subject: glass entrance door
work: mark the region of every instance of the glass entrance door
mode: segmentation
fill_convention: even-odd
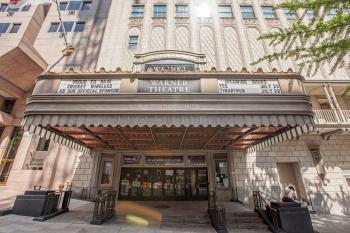
[[[166,169],[165,172],[165,176],[164,191],[165,199],[170,200],[174,198],[175,194],[175,188],[174,190],[175,185],[174,172],[175,174],[174,169]]]
[[[153,198],[158,199],[163,199],[163,180],[164,178],[163,169],[156,169],[154,170],[153,171],[153,180],[152,184],[153,192]]]
[[[119,199],[130,200],[206,200],[208,195],[208,185],[207,168],[132,168],[122,168],[119,190]]]
[[[176,200],[184,200],[186,195],[186,191],[185,174],[185,170],[183,169],[178,169],[176,170],[175,183],[175,190]]]
[[[146,200],[151,198],[152,196],[152,186],[151,173],[151,169],[143,169],[142,176],[142,182],[141,189],[142,195],[141,193],[142,198],[146,199]]]

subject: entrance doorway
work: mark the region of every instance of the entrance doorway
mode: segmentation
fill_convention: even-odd
[[[298,198],[303,200],[307,202],[308,201],[301,174],[299,164],[296,162],[288,162],[284,163],[277,163],[277,168],[280,180],[280,182],[282,190],[282,195],[284,195],[284,192],[286,188],[290,185],[294,186],[296,190]]]
[[[208,194],[208,179],[207,168],[122,168],[119,190],[119,199],[122,200],[207,200]]]

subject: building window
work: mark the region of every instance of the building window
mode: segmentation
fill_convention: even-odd
[[[337,12],[336,9],[331,9],[327,14],[327,19],[332,19],[336,17],[337,16]]]
[[[136,18],[143,18],[144,16],[144,5],[132,5],[132,10],[131,17]]]
[[[240,7],[242,16],[243,19],[254,19],[256,18],[255,15],[254,11],[252,6],[242,6]]]
[[[9,32],[10,33],[17,33],[18,32],[21,25],[20,23],[15,23],[17,24],[13,24]]]
[[[19,8],[12,8],[8,7],[7,10],[7,12],[18,12],[19,10]]]
[[[350,168],[346,167],[348,168],[341,168],[343,176],[344,177],[347,184],[350,189]]]
[[[31,6],[30,4],[23,6],[21,10],[21,11],[26,12],[30,10]]]
[[[129,41],[128,48],[131,49],[137,49],[138,40],[138,36],[129,36]]]
[[[10,25],[10,23],[0,23],[0,33],[6,33]]]
[[[220,6],[219,7],[219,17],[222,18],[233,18],[232,7],[229,5],[222,5]]]
[[[265,19],[277,19],[277,16],[275,10],[274,11],[273,6],[262,6],[262,8],[263,14]]]
[[[79,1],[70,1],[68,5],[67,11],[68,10],[80,10],[81,4],[83,2]]]
[[[59,6],[60,11],[65,11],[67,9],[68,3],[69,2],[61,2],[60,1]]]
[[[2,3],[1,5],[0,3],[0,12],[6,12],[8,7],[8,4],[6,4]]]
[[[308,10],[306,13],[306,17],[310,20],[312,20],[314,18],[318,19],[319,17],[317,13],[316,12],[316,16],[312,10]]]
[[[165,18],[166,16],[166,5],[154,5],[154,17],[157,18]]]
[[[85,27],[85,22],[77,22],[75,27],[74,32],[83,32]]]
[[[288,20],[297,20],[298,18],[298,17],[297,13],[293,13],[289,11],[291,10],[287,9],[284,9],[284,12]]]
[[[50,27],[48,31],[49,32],[57,32],[59,28],[59,25],[61,24],[54,22],[56,23],[51,23]]]
[[[37,146],[36,151],[48,151],[50,143],[50,140],[49,139],[41,138],[40,137],[39,142]]]
[[[215,160],[216,172],[216,181],[217,187],[229,187],[229,176],[227,159],[221,159],[219,160]]]
[[[188,18],[189,16],[189,10],[188,5],[176,5],[176,17],[181,18]]]
[[[92,2],[90,1],[84,1],[82,6],[81,10],[91,10],[92,8]]]
[[[13,109],[16,102],[16,100],[14,99],[7,99],[6,98],[5,103],[2,109],[0,110],[6,113],[11,114]]]
[[[74,23],[73,21],[64,21],[63,23],[65,32],[71,32],[73,27]],[[60,24],[59,31],[59,32],[63,32],[62,26]]]
[[[5,153],[1,159],[0,157],[0,183],[1,185],[6,184],[6,182],[9,176],[13,162],[14,160],[23,135],[23,131],[21,127],[15,127],[10,140],[11,140],[9,145],[6,149]]]

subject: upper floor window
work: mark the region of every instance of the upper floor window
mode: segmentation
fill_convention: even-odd
[[[188,18],[189,16],[189,10],[188,5],[176,5],[176,17],[181,18]]]
[[[143,18],[144,16],[144,5],[132,5],[132,8],[131,17],[136,18]]]
[[[284,12],[288,20],[297,20],[298,19],[298,15],[295,13],[290,12],[290,10],[288,9],[284,9]]]
[[[165,18],[166,16],[166,5],[154,5],[154,12],[153,16],[157,18]]]
[[[21,11],[25,12],[30,10],[31,6],[30,4],[23,6],[21,10]]]
[[[71,32],[73,27],[74,23],[73,21],[64,21],[63,23],[65,32]],[[60,25],[59,30],[59,32],[63,32],[62,25]]]
[[[254,11],[252,6],[245,5],[247,6],[242,6],[240,7],[243,20],[244,19],[254,19],[256,18],[255,15]]]
[[[6,12],[8,7],[8,4],[3,3],[1,4],[0,5],[0,12]]]
[[[233,18],[233,16],[232,7],[229,5],[223,5],[219,6],[219,16],[222,18]]]
[[[74,32],[83,32],[85,27],[85,22],[77,22],[75,27]]]
[[[262,6],[262,8],[263,14],[265,19],[277,19],[277,16],[275,10],[274,11],[273,6]]]
[[[0,33],[6,33],[10,25],[10,23],[0,23]]]
[[[81,1],[70,1],[68,5],[68,8],[66,9],[71,10],[80,10],[81,5]]]
[[[36,151],[48,151],[50,143],[50,140],[45,138],[41,138],[40,137],[39,142],[37,146]]]
[[[13,24],[9,32],[10,33],[17,33],[18,32],[21,25],[20,23],[17,23]]]
[[[60,11],[65,11],[67,9],[68,3],[69,2],[61,2],[60,1],[59,6]]]
[[[330,19],[334,19],[332,18],[336,17],[337,13],[336,9],[331,9],[327,14],[327,18]]]
[[[130,49],[135,49],[137,48],[138,40],[138,36],[129,36],[129,40],[128,47]]]
[[[12,8],[8,7],[7,10],[7,12],[18,12],[19,10],[19,8]]]
[[[316,11],[316,16],[312,10],[307,10],[306,15],[306,17],[310,20],[314,18],[317,18],[315,19],[319,18],[319,16],[317,12]]]
[[[76,22],[76,23],[72,21],[65,21],[64,23],[63,21],[65,32],[69,32],[73,31],[73,27],[74,28],[74,32],[83,32],[85,27],[85,22]],[[63,31],[61,26],[60,23],[56,22],[52,22],[50,26],[48,32],[61,32]],[[75,28],[74,26],[75,23]]]
[[[84,1],[82,5],[81,11],[82,10],[91,10],[92,8],[92,2],[90,1]]]
[[[60,24],[56,22],[53,23],[52,22],[49,28],[48,32],[58,32],[59,26]]]
[[[60,11],[64,11],[69,10],[67,11],[85,10],[91,10],[92,8],[92,1],[64,1],[66,2],[61,2],[59,3],[59,7]]]

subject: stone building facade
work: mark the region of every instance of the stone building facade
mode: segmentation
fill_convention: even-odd
[[[244,77],[255,79],[279,78],[293,74],[296,69],[295,61],[264,62],[257,65],[250,65],[253,61],[275,49],[257,38],[264,33],[290,26],[297,19],[282,10],[273,11],[271,7],[280,1],[274,0],[106,0],[80,1],[60,1],[59,9],[65,26],[67,40],[76,50],[70,57],[61,57],[64,46],[56,5],[37,5],[11,12],[6,6],[6,1],[0,0],[0,134],[1,184],[7,189],[22,191],[37,185],[57,189],[59,185],[72,182],[77,191],[83,187],[120,190],[123,173],[138,168],[152,168],[146,161],[153,153],[158,156],[183,155],[183,165],[161,165],[165,184],[167,168],[172,168],[175,173],[185,167],[187,174],[195,174],[198,181],[200,169],[206,169],[208,178],[208,189],[216,190],[222,200],[237,200],[252,205],[252,190],[260,190],[279,199],[289,184],[296,186],[300,197],[319,213],[328,213],[349,215],[350,173],[350,139],[348,132],[350,121],[349,99],[347,89],[350,83],[349,69],[343,68],[329,75],[330,67],[326,65],[310,78],[303,72],[302,90],[309,96],[314,116],[313,131],[290,136],[292,137],[251,150],[247,147],[218,149],[210,146],[211,134],[203,133],[204,150],[191,148],[179,150],[169,149],[134,149],[118,147],[108,148],[99,148],[85,144],[90,150],[82,150],[68,146],[62,141],[55,141],[43,131],[20,130],[24,115],[30,116],[31,106],[25,115],[26,98],[46,95],[55,97],[49,89],[42,88],[48,83],[35,80],[42,72],[51,75],[38,80],[54,79],[58,81],[49,85],[56,86],[64,79],[81,79],[115,75],[120,81],[120,92],[132,98],[137,97],[141,80],[151,77],[170,79],[200,78],[201,94],[217,94],[216,86],[221,76],[240,80]],[[101,183],[105,161],[112,161],[111,183],[107,185]],[[193,155],[204,155],[206,163],[190,167]],[[138,165],[126,163],[125,159],[136,154],[142,159]],[[177,69],[180,64],[194,69],[186,72]],[[160,127],[154,130],[156,139],[161,139]],[[265,143],[256,139],[244,140],[253,144]],[[146,70],[146,66],[169,70]],[[264,139],[277,136],[277,130]],[[248,136],[243,129],[240,139]],[[254,123],[245,125],[250,129],[254,128]],[[155,138],[151,131],[147,137]],[[74,133],[66,133],[69,137],[73,137]],[[125,141],[135,140],[127,136]],[[128,135],[122,127],[122,134]]]

